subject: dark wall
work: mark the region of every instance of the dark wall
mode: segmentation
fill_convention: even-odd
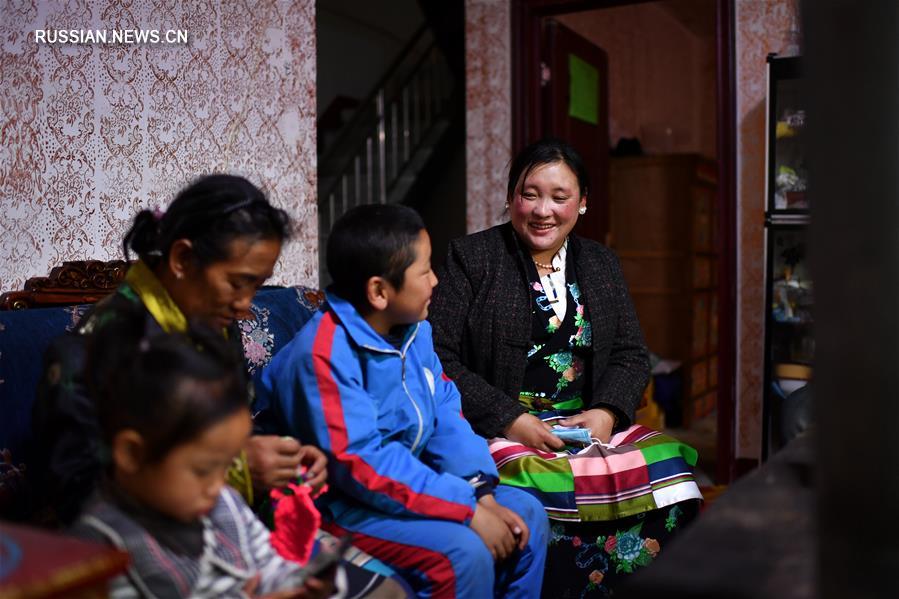
[[[416,0],[317,0],[316,5],[317,85],[317,117],[326,109],[338,95],[364,99],[415,32],[424,22],[424,17]]]
[[[432,248],[432,264],[435,269],[444,263],[448,244],[451,240],[466,234],[466,154],[464,128],[464,119],[461,125],[458,120],[451,127],[451,131],[444,143],[437,151],[433,159],[415,187],[410,194],[406,203],[414,208],[420,213],[431,236]]]
[[[899,2],[852,2],[845,0],[816,0],[803,3],[809,106],[809,179],[813,197],[810,256],[815,284],[816,361],[813,380],[818,420],[818,585],[821,597],[862,599],[899,596],[896,567],[899,562],[899,520],[892,512],[899,503],[899,452],[895,441],[899,412],[899,178]]]

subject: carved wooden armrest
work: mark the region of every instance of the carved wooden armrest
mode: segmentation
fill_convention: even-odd
[[[115,290],[124,278],[129,264],[123,260],[105,261],[65,261],[62,266],[54,267],[47,277],[32,277],[26,281],[23,290],[6,292],[0,295],[0,310],[24,309],[38,307],[47,307],[87,303],[95,303]]]

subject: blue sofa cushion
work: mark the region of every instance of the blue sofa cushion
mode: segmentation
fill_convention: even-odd
[[[50,341],[76,326],[80,318],[90,309],[90,305],[0,312],[0,447],[10,450],[14,464],[28,463],[27,447],[31,432],[31,416],[37,385],[43,370],[43,357]],[[309,287],[296,286],[284,288],[263,288],[255,295],[251,308],[256,320],[239,321],[249,374],[257,381],[262,369],[279,349],[294,337],[318,307],[322,295]]]

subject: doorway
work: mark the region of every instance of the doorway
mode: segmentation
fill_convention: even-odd
[[[651,351],[681,363],[682,399],[679,427],[673,433],[699,448],[701,464],[715,482],[726,484],[734,478],[735,266],[734,92],[732,3],[727,0],[589,1],[553,0],[512,0],[513,152],[547,134],[569,139],[592,162],[594,183],[591,208],[596,216],[582,233],[610,245],[619,254],[638,310]],[[649,243],[633,223],[639,216],[667,225],[658,247],[639,247],[628,243]],[[639,48],[649,59],[641,62],[620,43],[629,22],[637,38],[651,27],[652,35]],[[646,90],[664,80],[675,90],[681,80],[695,89],[666,94],[653,104]],[[689,314],[688,344],[666,345],[664,339],[681,338],[677,314]],[[664,284],[677,270],[688,273],[686,286]],[[611,39],[603,23],[614,19],[619,39]],[[707,237],[698,234],[693,222],[706,219]],[[655,193],[661,200],[645,201],[642,209],[634,199]],[[626,85],[633,96],[629,104],[621,102],[620,92]],[[600,141],[594,149],[581,150],[589,136]],[[593,78],[601,83],[593,93],[583,86]],[[668,247],[662,242],[688,238],[689,243]],[[671,106],[691,108],[686,117]],[[642,114],[626,114],[623,104]],[[691,42],[674,43],[677,35]],[[682,193],[667,193],[677,185]],[[630,72],[621,66],[630,59]],[[701,105],[690,105],[690,97]]]

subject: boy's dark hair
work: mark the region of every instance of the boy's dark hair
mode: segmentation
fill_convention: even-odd
[[[276,239],[282,242],[290,237],[290,219],[286,212],[271,205],[262,191],[243,177],[224,174],[215,174],[199,178],[181,191],[162,216],[150,210],[142,210],[136,216],[123,242],[126,260],[130,259],[130,250],[134,251],[140,259],[152,266],[166,258],[173,242],[179,239],[189,239],[192,243],[192,252],[198,265],[204,267],[211,263],[228,258],[229,244],[237,238],[247,238],[251,241],[263,239]]]
[[[568,166],[576,176],[581,196],[587,196],[589,191],[589,177],[582,158],[577,151],[565,142],[555,138],[545,138],[524,148],[515,158],[510,167],[507,188],[507,200],[511,200],[515,195],[519,182],[523,183],[533,168],[546,164],[562,162]]]
[[[406,206],[373,204],[354,207],[336,221],[330,234],[327,246],[327,268],[333,282],[332,289],[359,309],[367,306],[366,283],[371,277],[381,276],[399,291],[403,286],[405,271],[416,259],[414,245],[421,231],[425,229],[423,221],[416,211]]]
[[[185,334],[157,334],[145,338],[143,320],[129,318],[110,321],[91,334],[88,341],[86,371],[87,384],[95,403],[103,439],[108,445],[119,431],[129,429],[138,431],[147,444],[146,463],[158,463],[174,448],[193,439],[211,426],[240,410],[248,408],[248,397],[242,359],[220,333],[196,324]]]

